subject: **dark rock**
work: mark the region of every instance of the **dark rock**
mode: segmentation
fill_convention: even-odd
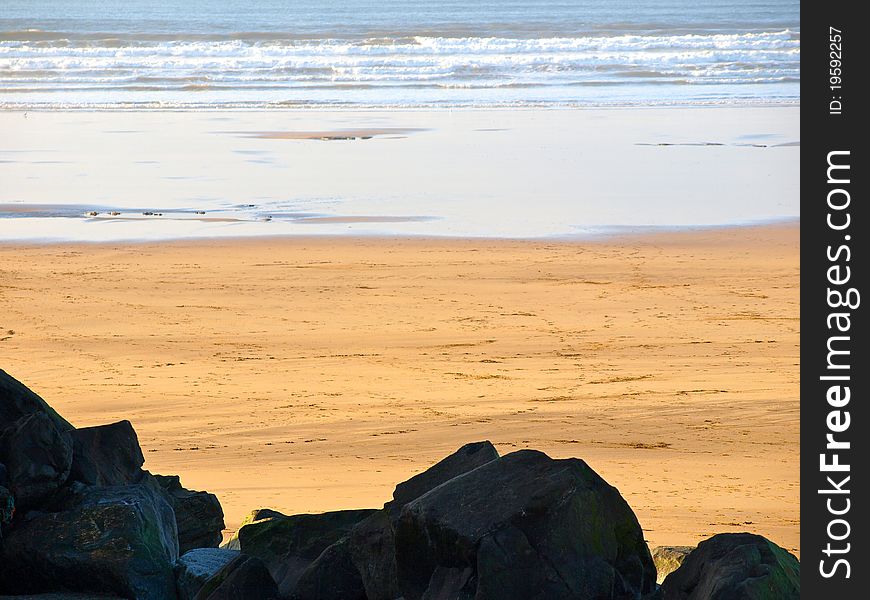
[[[179,558],[175,566],[176,588],[179,600],[193,600],[206,583],[210,579],[228,564],[239,556],[238,551],[215,548],[197,548],[187,552]]]
[[[397,518],[403,506],[412,501],[441,484],[491,461],[499,458],[498,452],[489,440],[467,444],[423,472],[396,486],[392,501],[387,503],[385,507],[394,519]]]
[[[225,566],[206,583],[197,595],[195,600],[278,600],[280,596],[276,585],[264,563],[255,557],[240,555]]]
[[[218,547],[222,539],[222,531],[225,526],[222,508],[219,501],[215,495],[207,492],[188,490],[182,487],[178,476],[153,475],[154,479],[166,495],[174,511],[177,525],[180,553],[185,553],[189,550],[195,548]]]
[[[482,600],[634,599],[655,591],[655,568],[635,515],[618,492],[579,459],[555,460],[538,451],[524,450],[507,455],[450,480],[405,506],[396,525],[395,538],[399,588],[406,600],[426,598],[471,598]]]
[[[246,555],[255,556],[263,560],[277,584],[282,597],[292,593],[300,576],[305,570],[326,548],[347,535],[355,524],[377,511],[371,510],[348,510],[314,514],[303,514],[291,516],[276,516],[243,526],[238,533],[241,552]]]
[[[398,516],[402,503],[407,503],[454,478],[496,459],[495,449],[487,442],[466,445],[433,468],[398,486],[393,501],[387,504],[385,510],[376,512],[355,525],[348,537],[333,544],[305,570],[298,580],[295,598],[329,599],[342,596],[354,597],[358,594],[357,575],[363,582],[367,600],[392,600],[402,595],[398,585],[396,553],[392,514]],[[533,584],[527,583],[528,569],[516,569],[512,566],[500,578],[492,573],[498,573],[500,564],[506,561],[528,559],[532,569],[544,570],[548,568],[531,548],[528,541],[507,533],[486,539],[481,569],[489,575],[484,580],[483,597],[501,598],[502,590],[497,588],[490,593],[485,586],[493,587],[494,583],[516,588],[516,598],[535,597],[540,591],[532,578]],[[466,594],[471,599],[478,590],[477,568],[469,567],[438,566],[431,572],[431,588],[437,597],[454,598]],[[504,557],[505,551],[499,552],[499,542],[509,548],[513,547],[518,554],[513,557]],[[417,559],[410,556],[408,560],[413,562]]]
[[[800,596],[800,566],[798,560],[785,550],[762,536],[746,533],[728,533],[716,535],[700,543],[695,550],[688,555],[680,567],[666,577],[661,589],[663,600],[797,600]]]
[[[318,557],[300,576],[291,597],[292,600],[368,600],[361,576],[352,560],[347,538],[343,538],[324,550]]]
[[[41,413],[50,418],[58,431],[63,432],[71,430],[73,426],[66,421],[41,398],[21,383],[0,369],[0,432],[22,417],[35,413]]]
[[[11,527],[2,546],[0,589],[15,593],[35,593],[62,590],[115,594],[137,600],[173,600],[176,596],[172,567],[178,555],[177,537],[172,509],[161,495],[146,485],[135,485],[101,488],[84,488],[71,495],[78,502],[63,512],[31,512]]]
[[[0,459],[6,466],[8,473],[9,487],[15,498],[16,506],[20,509],[38,504],[59,488],[67,480],[72,462],[72,450],[67,433],[61,433],[47,414],[42,412],[36,412],[23,416],[5,430],[0,438]]]
[[[73,448],[73,459],[70,478],[89,485],[108,486],[123,485],[140,481],[143,474],[142,467],[144,459],[135,430],[129,421],[125,420],[112,424],[76,429],[70,432]]]
[[[651,553],[657,572],[657,583],[662,583],[666,576],[680,567],[687,555],[695,549],[691,546],[660,546],[653,549]]]
[[[8,471],[4,463],[0,463],[0,486],[6,487],[8,484]]]

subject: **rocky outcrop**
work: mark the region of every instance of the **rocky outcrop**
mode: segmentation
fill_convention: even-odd
[[[656,591],[656,569],[635,516],[619,493],[580,459],[554,460],[539,452],[526,450],[500,457],[490,442],[469,443],[425,471],[398,485],[385,508],[287,516],[264,508],[253,512],[224,550],[216,548],[224,526],[221,506],[213,494],[183,489],[178,476],[159,476],[143,471],[143,456],[133,427],[128,421],[76,430],[25,387],[0,370],[0,599],[80,600],[99,597],[138,600],[576,600],[750,600],[799,598],[799,565],[794,556],[762,537],[749,534],[719,534],[695,548],[664,547],[656,549],[655,562],[666,579]]]
[[[748,533],[729,533],[716,535],[700,543],[695,550],[688,555],[680,567],[665,578],[661,590],[662,600],[798,600],[800,596],[800,566],[796,557],[764,537]]]
[[[216,548],[197,548],[187,552],[179,558],[175,566],[176,588],[179,600],[193,600],[206,583],[232,561],[240,555],[238,551]]]
[[[114,486],[137,482],[142,478],[144,459],[135,430],[129,421],[125,420],[113,424],[75,429],[70,432],[73,450],[73,458],[70,479],[89,485],[102,486]]]
[[[320,555],[328,547],[347,535],[353,526],[372,514],[375,510],[348,510],[314,514],[303,514],[291,516],[273,516],[242,527],[238,533],[241,553],[261,559],[269,569],[282,595],[287,596],[292,593],[301,575]]]
[[[18,510],[37,505],[61,487],[68,477],[72,462],[72,450],[68,432],[62,432],[58,430],[53,419],[44,412],[34,412],[23,416],[7,427],[0,437],[0,460],[6,467],[9,488],[15,499],[15,504]]]
[[[524,450],[504,456],[445,483],[405,506],[396,526],[396,551],[399,585],[405,599],[471,597],[480,600],[607,598],[636,598],[655,590],[655,568],[636,517],[621,496],[580,459],[555,460],[538,451]]]
[[[553,460],[539,452],[523,451],[497,459],[484,443],[467,446],[397,490],[393,502],[354,526],[349,536],[329,547],[299,578],[293,600],[326,600],[342,597],[381,600],[429,598],[525,599],[530,598],[635,598],[655,591],[655,570],[636,518],[619,494],[580,460]],[[463,462],[463,456],[478,456],[474,461]]]
[[[188,490],[182,487],[178,476],[171,476],[153,475],[154,479],[165,494],[173,509],[177,525],[180,553],[184,553],[195,548],[217,548],[222,540],[222,530],[225,528],[223,510],[216,496],[208,492]]]
[[[65,593],[70,590],[90,595],[112,594],[135,599],[171,599],[175,597],[173,567],[179,552],[178,532],[181,527],[183,549],[219,544],[224,517],[216,496],[182,489],[177,477],[155,478],[142,469],[144,459],[133,425],[128,421],[76,430],[39,397],[6,373],[0,370],[0,535],[2,566],[0,570],[0,593]]]
[[[205,584],[194,600],[279,600],[280,596],[277,587],[268,570],[262,561],[254,557],[240,555],[227,564]]]
[[[31,513],[10,529],[3,542],[2,553],[3,568],[0,588],[6,592],[31,593],[65,590],[110,593],[138,600],[171,600],[175,598],[175,583],[172,568],[178,556],[178,548],[174,517],[171,508],[162,497],[147,486],[141,484],[104,488],[83,488],[74,493],[75,504],[59,512]]]

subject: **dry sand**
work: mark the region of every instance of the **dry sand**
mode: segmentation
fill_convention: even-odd
[[[130,418],[139,433],[148,470],[180,474],[186,487],[211,490],[220,496],[231,529],[252,509],[265,506],[292,513],[381,505],[399,483],[470,440],[491,439],[502,453],[531,446],[557,457],[580,456],[623,493],[637,514],[651,544],[692,544],[715,532],[748,530],[763,534],[792,551],[799,552],[799,257],[797,224],[651,235],[591,242],[336,238],[283,238],[139,245],[0,246],[0,356],[3,368],[32,387],[78,427]]]

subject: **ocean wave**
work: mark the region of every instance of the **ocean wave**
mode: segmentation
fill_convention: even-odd
[[[630,35],[659,36],[665,37],[672,36],[729,34],[736,32],[762,34],[773,31],[769,28],[759,28],[757,22],[708,23],[704,22],[678,24],[657,22],[598,23],[572,24],[566,23],[559,27],[552,23],[543,28],[533,23],[501,23],[502,27],[487,24],[487,29],[494,29],[491,36],[480,36],[480,28],[470,24],[445,27],[416,28],[414,33],[387,29],[363,28],[354,33],[345,28],[330,33],[326,30],[316,31],[284,31],[273,29],[254,31],[117,31],[52,30],[33,28],[0,31],[0,42],[7,41],[37,42],[50,44],[70,42],[132,45],[137,43],[187,41],[219,42],[230,41],[289,43],[297,42],[342,39],[354,42],[367,43],[412,41],[419,37],[435,39],[457,39],[484,38],[529,40],[549,38],[614,37]],[[799,37],[798,30],[782,28],[792,36]]]
[[[278,55],[299,53],[322,52],[328,54],[356,53],[379,54],[395,52],[434,54],[505,52],[514,53],[587,50],[714,47],[729,48],[798,48],[800,40],[799,32],[784,30],[775,32],[763,32],[662,35],[625,34],[612,36],[592,35],[573,37],[551,37],[531,38],[402,36],[394,38],[343,39],[339,38],[302,38],[226,39],[212,40],[177,36],[167,39],[155,39],[102,35],[81,39],[74,37],[41,40],[37,39],[8,39],[8,35],[0,35],[0,49],[22,53],[62,53],[68,51],[92,52],[110,56],[121,50],[130,52],[155,50],[188,55],[223,55],[265,49]]]
[[[212,89],[267,90],[321,88],[392,87],[458,89],[662,84],[689,85],[742,85],[800,81],[800,33],[789,29],[771,32],[595,35],[529,38],[401,36],[352,39],[253,36],[217,39],[103,34],[69,36],[48,32],[4,32],[0,37],[0,96],[11,94],[92,90],[165,91],[197,92]]]
[[[0,110],[15,111],[84,111],[133,112],[146,110],[191,111],[233,110],[238,111],[264,110],[308,110],[317,111],[348,108],[359,110],[419,110],[486,109],[490,110],[513,109],[544,109],[559,110],[577,108],[688,107],[799,106],[800,99],[790,96],[774,96],[766,98],[733,98],[659,99],[613,100],[603,99],[571,102],[531,101],[526,100],[493,102],[477,101],[456,102],[452,101],[408,102],[329,102],[305,100],[261,101],[228,101],[217,104],[209,101],[197,101],[194,97],[181,101],[149,101],[69,102],[60,100],[49,102],[26,102],[0,101]]]

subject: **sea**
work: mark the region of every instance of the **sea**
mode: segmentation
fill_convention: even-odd
[[[144,108],[448,107],[798,104],[800,82],[800,13],[798,0],[443,0],[426,2],[410,0],[99,0],[3,0],[0,4],[0,109]]]

